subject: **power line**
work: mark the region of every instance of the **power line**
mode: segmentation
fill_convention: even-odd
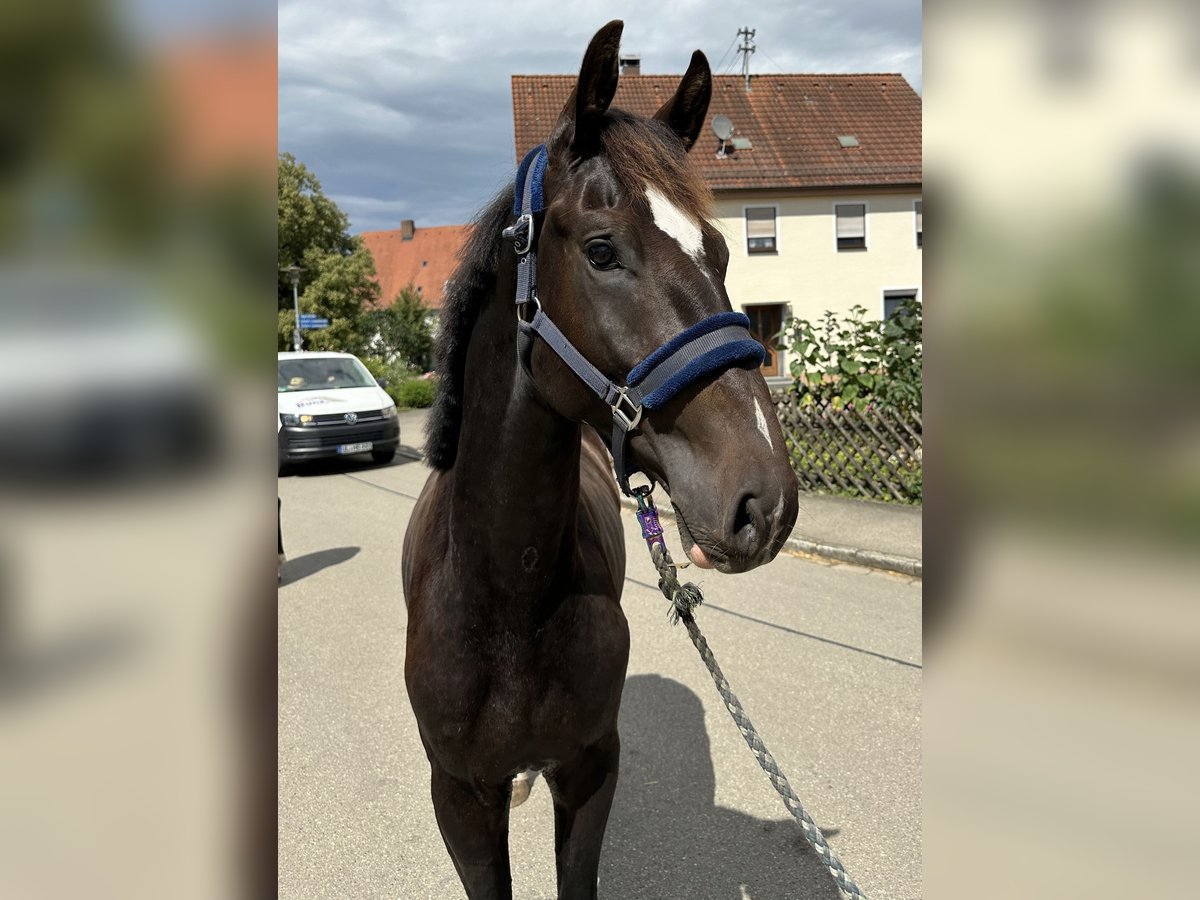
[[[779,74],[786,74],[786,72],[780,64],[778,64],[764,49],[764,57],[775,66],[778,70]]]
[[[711,71],[719,71],[727,56],[737,41],[736,35],[735,37],[730,43],[717,64],[712,67]]]

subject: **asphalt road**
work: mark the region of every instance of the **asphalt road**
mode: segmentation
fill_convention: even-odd
[[[279,598],[279,764],[280,896],[284,898],[456,898],[464,896],[437,830],[428,792],[428,769],[403,684],[405,614],[400,575],[401,544],[410,511],[428,473],[422,463],[399,458],[386,468],[339,460],[279,479],[287,562]],[[851,873],[872,900],[921,897],[920,583],[904,577],[783,555],[767,567],[739,576],[700,573],[707,601],[697,618],[736,693],[794,788]],[[601,866],[600,895],[607,900],[837,900],[834,885],[749,753],[682,627],[671,627],[631,511],[624,511],[630,562],[623,602],[633,641],[621,716],[622,770]],[[510,842],[516,899],[554,898],[553,822],[548,790],[539,781],[527,803],[512,812]]]

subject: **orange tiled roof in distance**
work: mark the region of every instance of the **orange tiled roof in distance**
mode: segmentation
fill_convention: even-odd
[[[399,292],[410,283],[421,289],[419,293],[426,306],[435,310],[442,307],[444,286],[456,267],[458,253],[465,242],[470,229],[465,224],[433,227],[416,227],[411,240],[403,240],[401,229],[365,232],[360,235],[373,257],[376,269],[376,279],[381,288],[380,307],[390,306]]]
[[[748,95],[741,76],[716,76],[706,126],[690,154],[713,191],[744,189],[828,188],[875,185],[918,185],[922,182],[921,99],[900,74],[806,75],[753,75]],[[575,75],[512,75],[516,159],[546,140],[576,80]],[[681,75],[634,75],[621,78],[613,105],[643,115],[652,115],[676,91]],[[724,160],[715,158],[719,143],[709,126],[717,114],[727,115],[735,125],[734,137],[749,137],[754,148],[734,152]],[[855,135],[859,147],[841,148],[838,135]]]
[[[170,167],[184,178],[194,180],[247,165],[275,181],[277,173],[277,39],[273,31],[226,39],[202,38],[168,44],[154,61],[171,117]]]

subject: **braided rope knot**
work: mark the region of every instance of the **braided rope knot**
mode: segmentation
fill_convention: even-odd
[[[662,542],[658,541],[651,546],[651,557],[659,576],[659,588],[671,605],[669,614],[672,624],[693,619],[694,610],[703,603],[703,596],[698,586],[690,582],[680,584],[677,573],[678,568],[674,563],[668,550]]]

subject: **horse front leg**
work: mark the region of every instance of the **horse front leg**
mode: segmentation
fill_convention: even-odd
[[[615,731],[588,748],[575,760],[558,766],[553,773],[545,774],[553,795],[555,814],[555,842],[559,900],[595,900],[601,848],[618,778],[620,745],[619,737]]]
[[[431,792],[436,818],[445,844],[470,900],[511,900],[512,894],[508,842],[508,818],[509,784],[480,788],[452,777],[433,764]]]

